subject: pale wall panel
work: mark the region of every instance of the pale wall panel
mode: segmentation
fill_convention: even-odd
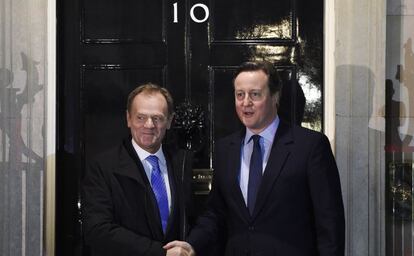
[[[336,111],[335,128],[336,143],[335,145],[337,162],[340,173],[344,198],[346,217],[346,256],[378,256],[384,255],[384,191],[385,187],[384,148],[385,128],[384,115],[385,93],[385,0],[359,0],[341,1],[337,0],[335,4],[335,37],[336,41],[335,54],[335,107]]]
[[[0,243],[0,255],[43,255],[43,180],[45,141],[44,127],[45,123],[45,83],[47,75],[47,43],[47,0],[0,0],[0,119],[0,194],[1,198],[0,217],[1,222]]]

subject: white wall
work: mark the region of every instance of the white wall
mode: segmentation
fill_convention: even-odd
[[[43,255],[43,237],[44,173],[46,116],[47,68],[47,0],[0,0],[0,162],[0,198],[1,202],[0,213],[0,255]]]
[[[385,0],[355,0],[341,1],[337,0],[335,4],[335,111],[335,133],[336,141],[335,146],[336,156],[341,178],[346,215],[347,241],[347,255],[375,256],[384,255],[385,248],[384,243],[385,234],[384,223],[384,194],[385,184],[384,157],[385,121],[384,117],[385,95],[385,26],[386,22],[385,9],[386,5]]]

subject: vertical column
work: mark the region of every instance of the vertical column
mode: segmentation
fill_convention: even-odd
[[[385,255],[384,248],[384,210],[385,176],[385,155],[384,150],[385,126],[383,109],[385,104],[384,90],[385,48],[385,13],[386,1],[364,0],[352,0],[348,1],[335,1],[335,111],[335,145],[336,157],[340,173],[345,207],[347,236],[346,255],[377,256]]]
[[[1,221],[0,250],[0,255],[42,255],[42,238],[43,179],[45,140],[44,132],[45,118],[45,102],[46,60],[47,45],[45,41],[46,36],[47,8],[47,0],[0,0],[0,95],[0,116],[1,120],[0,127],[0,195],[1,204],[0,217]]]

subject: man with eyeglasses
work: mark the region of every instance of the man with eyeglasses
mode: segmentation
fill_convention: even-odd
[[[280,93],[282,85],[272,64],[265,62],[246,62],[237,69],[233,82],[236,112],[245,128],[217,142],[215,149],[213,185],[209,198],[206,212],[198,219],[197,224],[190,234],[186,242],[174,241],[166,245],[165,249],[181,248],[181,255],[203,255],[213,245],[219,242],[218,237],[226,236],[223,255],[234,256],[273,256],[277,255],[302,256],[344,256],[345,230],[344,212],[338,171],[327,136],[280,120],[277,113]]]
[[[182,183],[181,176],[183,161],[183,152],[168,147],[162,143],[166,130],[170,128],[173,118],[173,101],[171,95],[166,89],[150,83],[139,86],[128,95],[126,117],[131,136],[125,140],[117,147],[99,156],[90,164],[83,182],[83,209],[84,235],[86,243],[90,246],[92,255],[135,255],[148,255],[159,256],[170,255],[174,253],[174,249],[167,253],[163,246],[168,242],[179,238],[182,232],[180,223],[183,219],[183,212],[188,198],[184,198],[184,194],[190,195],[189,182]],[[184,166],[188,169],[192,166],[187,162]]]

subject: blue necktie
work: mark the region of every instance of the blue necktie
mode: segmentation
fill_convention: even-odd
[[[247,199],[248,203],[247,204],[250,214],[253,215],[253,211],[255,206],[257,195],[261,182],[262,176],[262,156],[261,149],[259,141],[260,141],[260,135],[253,135],[250,139],[251,140],[252,138],[254,143],[250,161],[249,177],[248,186],[248,195]]]
[[[151,178],[151,185],[157,201],[161,219],[162,227],[164,234],[165,234],[169,216],[168,199],[166,190],[166,186],[164,180],[162,176],[158,161],[158,157],[154,155],[150,155],[145,159],[150,163],[152,167]]]

